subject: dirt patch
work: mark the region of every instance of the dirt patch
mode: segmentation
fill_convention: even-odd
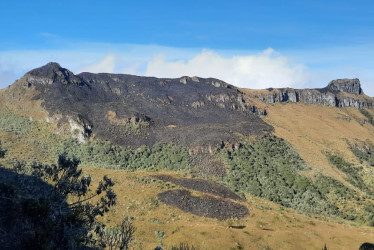
[[[225,200],[221,198],[217,198],[210,196],[202,196],[197,197],[195,196],[191,196],[190,191],[177,189],[175,190],[171,190],[158,194],[158,199],[166,204],[174,206],[184,211],[200,216],[215,218],[220,220],[224,220],[232,218],[240,218],[244,217],[249,214],[249,210],[245,206],[231,201]]]
[[[150,177],[152,177],[165,181],[171,182],[182,187],[193,190],[213,195],[226,199],[227,198],[240,201],[241,201],[245,200],[239,196],[226,187],[216,183],[201,179],[179,178],[173,178],[172,176],[166,175],[154,175]]]

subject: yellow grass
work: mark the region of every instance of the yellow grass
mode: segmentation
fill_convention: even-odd
[[[153,249],[159,244],[154,231],[163,231],[166,235],[163,241],[165,246],[176,245],[180,242],[187,242],[202,249],[236,249],[239,245],[246,249],[321,249],[326,242],[329,249],[358,249],[361,243],[374,240],[374,228],[364,227],[357,227],[337,221],[323,221],[298,214],[288,209],[284,210],[279,206],[255,197],[247,196],[246,206],[250,209],[250,215],[238,221],[233,220],[223,221],[195,216],[172,207],[161,203],[157,206],[152,205],[152,200],[157,200],[157,194],[166,190],[166,186],[162,182],[146,183],[138,181],[142,178],[146,178],[153,173],[140,171],[136,172],[129,172],[118,170],[112,170],[84,168],[84,172],[92,175],[96,181],[106,174],[117,182],[114,189],[117,194],[118,203],[110,213],[104,216],[103,221],[114,226],[123,216],[132,216],[136,218],[134,223],[137,228],[136,239],[132,248],[139,249]],[[229,228],[233,225],[246,227],[242,229]],[[163,174],[174,174],[165,172]]]
[[[323,153],[325,151],[340,155],[348,161],[358,164],[357,160],[349,148],[348,142],[351,143],[368,140],[374,143],[374,126],[368,123],[361,125],[359,120],[366,119],[357,109],[351,108],[344,108],[328,107],[317,105],[310,105],[299,103],[277,103],[273,105],[265,103],[255,98],[249,98],[249,96],[253,96],[256,90],[250,90],[242,89],[247,94],[247,101],[259,107],[268,111],[268,115],[262,119],[274,127],[276,135],[290,142],[298,151],[301,157],[312,167],[314,172],[319,172],[336,178],[342,181],[342,173],[335,168],[331,167],[327,159]],[[340,119],[344,117],[349,117],[351,121]]]
[[[238,221],[231,220],[223,221],[195,216],[164,204],[155,205],[158,193],[165,191],[167,187],[162,182],[146,183],[139,180],[153,174],[149,172],[129,172],[85,167],[84,172],[92,175],[96,181],[107,175],[116,181],[115,189],[118,199],[118,204],[106,215],[102,218],[105,223],[112,225],[119,223],[124,216],[135,216],[136,238],[132,248],[139,249],[153,249],[159,244],[154,231],[165,231],[166,237],[163,241],[166,246],[176,245],[180,242],[187,242],[202,249],[237,249],[240,245],[245,249],[321,249],[326,242],[328,249],[358,249],[363,242],[373,242],[374,236],[374,227],[355,226],[341,220],[334,220],[326,218],[314,219],[297,213],[289,209],[284,209],[272,203],[252,196],[248,196],[246,205],[250,211],[250,215]],[[263,119],[275,128],[275,134],[291,143],[298,151],[301,156],[312,168],[310,175],[319,172],[336,178],[350,186],[344,179],[344,174],[330,165],[322,152],[327,151],[342,155],[348,161],[358,163],[355,157],[348,148],[347,142],[363,141],[368,140],[374,142],[374,127],[369,124],[361,125],[359,121],[365,118],[358,110],[350,108],[342,109],[314,105],[294,104],[295,103],[270,105],[253,98],[247,97],[247,101],[268,111],[268,115]],[[39,102],[32,101],[32,94],[20,102],[7,99],[7,106],[25,115],[30,115],[37,119],[45,119],[48,115]],[[32,158],[35,153],[10,133],[2,132],[0,134],[5,148],[9,149],[9,154],[26,158]],[[0,90],[0,106],[5,105],[4,98],[7,90]],[[246,226],[242,229],[229,228],[231,225]],[[13,139],[14,147],[9,148],[7,142]],[[336,118],[351,117],[350,121]],[[31,105],[31,111],[27,111]],[[165,173],[174,175],[177,173]]]

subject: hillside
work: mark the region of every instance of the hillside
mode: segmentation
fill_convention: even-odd
[[[113,74],[101,74],[83,73],[76,75],[56,63],[50,63],[27,73],[6,89],[0,90],[0,139],[6,152],[5,158],[0,160],[0,165],[10,168],[18,162],[53,164],[61,154],[78,157],[85,173],[91,174],[95,183],[105,175],[114,178],[118,204],[101,220],[109,225],[116,225],[124,216],[133,216],[137,228],[134,249],[149,249],[159,244],[169,247],[186,241],[202,249],[215,249],[218,243],[224,249],[321,249],[325,244],[332,249],[357,249],[365,241],[371,242],[374,237],[374,125],[373,98],[365,96],[358,79],[344,79],[331,81],[326,88],[305,90],[283,89],[252,90],[241,89],[214,78],[184,77],[172,79]]]
[[[62,131],[73,135],[81,141],[93,136],[120,145],[132,146],[136,148],[142,145],[152,145],[158,142],[174,143],[185,146],[203,146],[207,148],[222,142],[233,142],[238,140],[240,135],[260,135],[272,131],[272,127],[252,113],[253,107],[247,105],[242,98],[242,93],[235,87],[217,79],[209,79],[184,77],[177,79],[159,79],[151,77],[142,77],[127,75],[83,73],[76,75],[56,63],[50,63],[42,67],[29,72],[5,91],[4,98],[21,106],[28,96],[33,95],[31,99],[34,103],[24,103],[23,109],[29,109],[30,105],[35,106],[40,104],[47,113],[46,120],[57,121]]]

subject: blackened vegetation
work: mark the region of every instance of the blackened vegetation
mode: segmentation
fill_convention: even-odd
[[[181,178],[173,178],[172,176],[166,175],[153,175],[152,177],[159,179],[164,181],[171,182],[182,187],[193,190],[209,194],[220,197],[225,199],[227,198],[240,201],[240,200],[243,201],[243,198],[242,198],[233,192],[228,188],[219,184],[209,181],[201,179]]]
[[[241,218],[246,216],[249,212],[247,208],[243,205],[227,200],[210,196],[191,196],[190,192],[186,190],[174,189],[176,190],[171,190],[158,194],[158,199],[167,204],[177,207],[182,210],[196,215],[205,217],[216,218],[220,220],[224,220],[232,218]]]
[[[360,246],[359,250],[374,250],[374,244],[372,243],[364,242],[366,243],[364,243]]]
[[[59,122],[66,121],[67,117],[71,117],[77,121],[83,119],[87,128],[99,138],[110,141],[115,144],[136,147],[143,145],[152,145],[158,142],[174,143],[178,145],[188,146],[201,145],[214,145],[224,141],[233,141],[239,138],[235,132],[245,135],[261,135],[274,129],[263,121],[258,116],[252,113],[253,107],[245,103],[241,92],[236,88],[222,81],[211,78],[184,77],[176,79],[164,79],[115,74],[101,74],[83,73],[76,75],[69,71],[60,67],[57,63],[50,63],[45,66],[28,72],[18,84],[22,82],[28,87],[33,86],[40,94],[35,98],[43,101],[43,105],[50,115],[61,114],[66,117]],[[139,122],[146,123],[146,126],[139,126]],[[109,111],[112,121],[106,117]],[[135,125],[135,133],[128,133],[133,130]]]
[[[174,178],[168,175],[153,175],[151,177],[176,184],[187,189],[201,192],[205,194],[201,196],[192,196],[190,192],[191,191],[178,189],[168,191],[158,194],[159,200],[169,205],[175,206],[182,210],[199,216],[203,216],[212,218],[216,218],[220,220],[224,220],[232,218],[242,218],[249,214],[247,207],[231,200],[242,201],[244,200],[234,193],[228,188],[216,183],[209,181],[200,179],[180,178]]]

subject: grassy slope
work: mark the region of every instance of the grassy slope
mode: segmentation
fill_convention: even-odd
[[[153,205],[152,199],[156,199],[157,193],[165,191],[167,187],[162,182],[146,183],[138,180],[149,177],[152,173],[139,171],[135,172],[129,172],[118,170],[112,170],[85,168],[85,173],[90,173],[96,180],[106,173],[116,181],[115,190],[118,196],[118,205],[103,220],[112,223],[119,220],[124,216],[136,216],[135,224],[138,229],[136,233],[136,241],[134,247],[141,249],[151,249],[158,245],[158,241],[155,235],[154,231],[162,231],[166,233],[164,241],[164,246],[170,246],[182,241],[197,246],[201,249],[224,249],[237,249],[238,243],[245,249],[322,249],[325,243],[331,249],[358,249],[361,243],[372,240],[374,236],[374,228],[359,227],[337,222],[328,222],[310,218],[296,213],[289,209],[283,209],[279,206],[267,201],[251,196],[247,196],[248,203],[246,203],[252,215],[237,221],[222,221],[194,216],[183,212],[178,209],[160,203],[158,206]],[[230,225],[246,226],[242,229],[229,228]],[[170,172],[163,172],[167,174],[177,174]],[[197,191],[194,195],[200,195]],[[155,223],[154,219],[160,221]]]
[[[367,119],[357,109],[351,108],[340,109],[335,107],[327,107],[315,105],[309,105],[298,103],[278,103],[274,105],[267,104],[259,100],[252,99],[246,99],[257,106],[268,111],[268,115],[263,119],[275,128],[275,134],[291,143],[298,151],[301,157],[313,168],[315,172],[320,172],[324,174],[338,179],[342,181],[342,173],[331,166],[323,153],[325,151],[341,155],[348,161],[354,163],[359,163],[357,159],[350,150],[347,142],[363,141],[368,140],[374,143],[374,126],[367,124],[362,125],[358,122],[362,119]],[[253,94],[253,90],[248,90],[244,89],[244,93]],[[349,117],[351,121],[340,119],[344,117]]]
[[[155,206],[153,202],[159,192],[165,191],[165,185],[161,183],[155,183],[147,184],[136,180],[151,174],[141,171],[130,173],[125,171],[94,168],[85,168],[85,172],[90,174],[97,180],[106,174],[115,179],[117,183],[115,190],[118,196],[118,204],[110,214],[103,219],[107,222],[115,224],[124,216],[136,216],[135,224],[137,227],[135,247],[139,249],[151,249],[158,244],[154,231],[163,231],[167,234],[164,240],[165,245],[176,244],[181,241],[186,241],[203,249],[217,249],[217,245],[222,249],[236,248],[238,243],[246,249],[321,249],[325,243],[332,249],[358,249],[359,245],[374,238],[374,228],[352,226],[344,222],[334,221],[326,222],[310,218],[296,213],[289,209],[282,209],[270,202],[251,196],[247,196],[249,202],[247,206],[251,212],[250,216],[238,221],[226,221],[222,222],[214,219],[200,218],[163,204]],[[275,127],[275,135],[284,138],[295,146],[302,157],[313,167],[314,171],[330,175],[342,180],[344,176],[341,172],[331,166],[321,152],[325,150],[342,154],[348,160],[352,162],[357,160],[348,148],[345,138],[349,140],[364,140],[373,138],[374,130],[370,124],[361,125],[353,119],[365,117],[355,109],[343,109],[297,104],[281,105],[267,105],[259,102],[258,106],[266,107],[269,115],[264,119]],[[27,159],[46,160],[48,149],[42,153],[35,151],[36,147],[24,144],[24,136],[19,136],[6,132],[1,132],[0,137],[3,141],[4,148],[8,148],[10,154]],[[353,120],[349,121],[335,119],[343,115],[350,116]],[[227,228],[230,224],[247,226],[243,229]],[[157,224],[154,219],[158,220],[162,224]],[[272,211],[264,208],[273,207]],[[41,133],[38,137],[47,135]],[[48,141],[48,137],[42,140]]]

